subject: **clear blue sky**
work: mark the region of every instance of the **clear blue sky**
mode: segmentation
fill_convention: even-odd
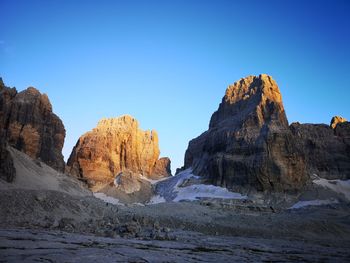
[[[64,152],[66,159],[80,135],[96,126],[100,118],[130,114],[138,119],[143,129],[155,129],[159,132],[161,154],[172,159],[174,169],[182,165],[188,141],[207,129],[211,114],[216,110],[228,84],[232,83],[244,76],[265,73],[272,75],[280,87],[289,121],[328,123],[333,115],[339,114],[350,119],[350,1],[192,1],[188,0],[160,1],[77,1],[32,1],[0,0],[0,74],[8,86],[15,86],[19,91],[31,85],[48,94],[55,112],[63,121],[67,131]]]

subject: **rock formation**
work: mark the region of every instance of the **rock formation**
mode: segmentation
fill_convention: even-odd
[[[125,204],[134,203],[145,203],[149,202],[154,193],[153,194],[153,189],[151,183],[144,178],[144,177],[127,169],[118,174],[113,181],[108,184],[103,185],[98,191],[103,193],[109,196],[117,199],[121,202]]]
[[[210,183],[231,188],[245,186],[252,186],[259,190],[275,190],[280,191],[297,190],[303,187],[312,174],[329,179],[350,179],[350,123],[341,117],[334,117],[331,122],[331,126],[319,124],[304,124],[294,123],[289,127],[284,109],[280,92],[276,83],[270,76],[262,74],[257,77],[251,76],[242,79],[227,88],[226,93],[217,111],[212,115],[208,130],[190,142],[185,155],[185,163],[184,168],[192,168],[194,173],[207,179]]]
[[[331,128],[335,129],[337,125],[337,124],[342,123],[347,121],[346,119],[340,116],[334,116],[331,120],[330,127],[331,125]]]
[[[128,170],[134,173],[138,173],[151,178],[170,176],[170,160],[167,158],[162,158],[158,160],[160,152],[158,146],[158,136],[156,131],[144,131],[140,130],[137,120],[130,116],[126,115],[118,118],[103,119],[98,123],[97,127],[81,136],[73,150],[68,161],[68,171],[75,176],[82,178],[87,179],[90,185],[94,185],[97,183],[107,183],[113,178],[121,172]]]
[[[345,119],[340,119],[337,117],[332,117],[331,126],[324,124],[308,124],[292,123],[290,128],[294,136],[294,140],[298,144],[299,152],[305,156],[306,160],[307,171],[309,175],[316,174],[320,177],[328,179],[350,179],[350,123],[345,121]]]
[[[32,87],[18,93],[16,89],[5,87],[1,79],[0,84],[0,129],[9,145],[25,153],[34,159],[40,159],[55,169],[60,171],[64,171],[65,165],[61,151],[63,146],[65,135],[65,130],[61,120],[53,113],[51,104],[46,94],[41,94],[39,91]]]
[[[163,157],[158,160],[157,161],[154,167],[152,174],[149,175],[149,177],[153,179],[157,179],[161,177],[166,177],[170,175],[171,175],[171,162],[169,158],[167,157]]]
[[[185,168],[192,167],[195,174],[207,177],[210,183],[231,188],[235,186],[253,186],[260,190],[293,190],[302,186],[306,179],[304,157],[296,153],[297,147],[293,140],[293,136],[289,128],[282,101],[281,94],[277,85],[271,77],[265,74],[258,76],[250,76],[240,80],[227,88],[226,93],[217,111],[212,115],[208,130],[190,142],[185,155]]]
[[[0,137],[0,178],[8,182],[12,182],[14,179],[16,171],[15,170],[12,157],[10,153],[7,148],[7,144],[4,137]]]

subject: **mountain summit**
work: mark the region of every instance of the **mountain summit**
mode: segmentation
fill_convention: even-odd
[[[185,155],[185,168],[192,168],[194,173],[203,176],[210,183],[231,188],[243,186],[253,187],[259,190],[272,190],[276,191],[297,190],[303,187],[310,176],[315,173],[330,179],[339,178],[350,178],[350,157],[348,139],[349,123],[342,120],[334,131],[329,125],[295,124],[289,126],[283,105],[281,93],[276,83],[270,75],[262,74],[258,76],[250,76],[241,79],[228,87],[217,111],[212,115],[208,130],[195,139],[191,140]]]
[[[34,159],[39,159],[55,169],[61,172],[65,170],[65,165],[61,151],[64,143],[65,133],[65,129],[63,124],[59,117],[53,113],[51,104],[47,95],[40,93],[37,89],[30,87],[20,92],[13,88],[6,87],[0,79],[0,132],[4,134],[0,135],[5,138],[9,145],[25,153]]]
[[[170,175],[170,161],[167,157],[159,159],[160,151],[158,145],[158,136],[156,131],[142,131],[137,120],[129,115],[125,115],[118,118],[113,118],[103,119],[98,122],[97,127],[81,136],[73,150],[67,163],[69,168],[70,173],[78,177],[87,179],[90,185],[97,183],[107,183],[121,172],[128,170],[135,173],[138,173],[150,178],[157,178]]]

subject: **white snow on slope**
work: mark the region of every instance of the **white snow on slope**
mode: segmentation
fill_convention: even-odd
[[[123,205],[118,199],[108,196],[103,193],[93,193],[94,197],[95,197],[102,200],[103,201],[107,203],[113,204],[116,205]]]
[[[350,201],[350,180],[329,180],[321,178],[319,178],[313,181],[315,184],[328,188],[337,193],[343,194],[344,195],[346,199]]]
[[[317,175],[313,175],[318,179],[313,180],[313,183],[319,186],[329,189],[334,192],[338,194],[342,194],[349,202],[350,200],[350,180],[338,180],[340,179],[333,180],[329,180],[321,178],[320,179]],[[308,206],[315,206],[339,203],[339,200],[333,198],[329,198],[331,199],[319,200],[320,199],[305,201],[300,201],[293,205],[290,209],[297,209]]]
[[[295,204],[291,207],[288,209],[297,209],[308,206],[317,206],[331,204],[338,203],[338,201],[333,199],[329,199],[325,200],[316,200],[304,201],[300,201]]]
[[[154,197],[156,201],[157,200],[163,200],[158,198],[163,198],[164,200],[178,202],[184,200],[197,200],[200,198],[212,198],[235,199],[246,199],[247,197],[240,194],[228,191],[226,188],[211,185],[199,184],[193,184],[185,187],[181,187],[185,180],[192,179],[198,179],[201,177],[192,174],[192,169],[187,169],[179,174],[161,182],[157,188],[158,195]]]
[[[151,179],[145,176],[142,176],[141,174],[141,178],[149,182],[153,185],[162,181],[169,179],[171,177],[166,177],[158,179]]]
[[[148,203],[149,204],[155,204],[162,203],[166,202],[165,198],[159,195],[154,195]]]
[[[216,186],[212,185],[196,184],[198,185],[192,185],[184,187],[179,187],[175,190],[178,194],[177,195],[173,201],[176,202],[183,200],[197,200],[204,197],[207,198],[211,198],[234,199],[246,199],[247,197],[242,195],[238,193],[228,191],[226,188]]]

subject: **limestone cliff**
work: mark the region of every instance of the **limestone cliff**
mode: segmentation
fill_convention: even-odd
[[[294,136],[294,140],[298,145],[299,153],[305,156],[307,171],[309,175],[316,174],[320,177],[328,179],[350,179],[350,123],[343,118],[333,117],[330,126],[325,124],[305,124],[295,123],[291,124],[290,128]]]
[[[284,109],[280,91],[276,83],[269,75],[262,75],[243,78],[228,87],[220,105],[217,111],[212,115],[208,130],[190,142],[185,155],[185,163],[184,168],[192,168],[194,173],[202,176],[211,183],[231,188],[245,186],[253,187],[259,190],[273,190],[280,191],[301,189],[312,174],[329,179],[350,179],[350,123],[344,118],[337,116],[333,117],[330,125],[320,124],[306,124],[294,123],[289,126]]]
[[[283,105],[280,91],[276,83],[270,76],[264,74],[243,78],[228,87],[220,105],[217,111],[212,115],[208,130],[190,142],[185,155],[185,168],[192,167],[195,174],[206,177],[210,183],[231,188],[235,186],[252,186],[260,190],[294,190],[300,188],[306,180],[306,169],[304,156],[298,153],[297,146],[293,139],[293,135],[289,128]]]
[[[51,104],[46,94],[42,94],[36,89],[31,87],[21,92],[17,92],[16,88],[9,88],[5,86],[1,79],[0,84],[0,130],[9,145],[25,153],[34,159],[40,158],[42,161],[59,171],[64,171],[65,165],[61,151],[64,143],[65,131],[62,121],[53,113]]]
[[[67,163],[69,172],[74,175],[81,178],[87,179],[90,185],[94,185],[97,183],[107,183],[119,173],[127,170],[132,172],[141,174],[150,178],[156,178],[170,175],[170,159],[158,159],[160,153],[158,145],[158,136],[156,131],[144,131],[140,130],[137,120],[130,116],[126,115],[118,118],[103,119],[98,123],[97,127],[81,136],[73,150]]]

